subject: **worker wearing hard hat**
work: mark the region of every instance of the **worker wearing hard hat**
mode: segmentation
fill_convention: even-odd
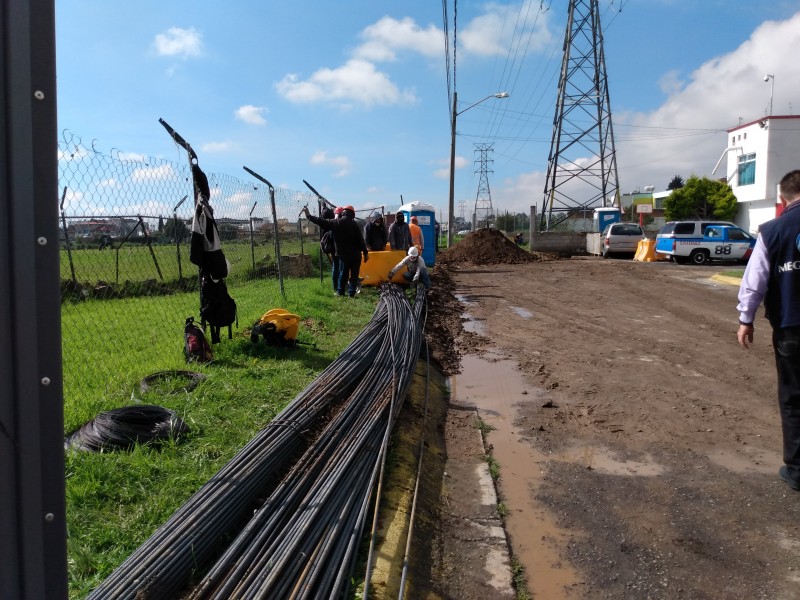
[[[426,290],[430,289],[431,283],[426,265],[416,246],[412,246],[408,251],[407,255],[394,267],[388,272],[388,279],[391,280],[398,271],[400,271],[405,266],[406,270],[402,275],[405,280],[415,285],[419,282],[423,284]]]
[[[340,262],[340,273],[338,282],[337,295],[344,295],[346,283],[347,287],[346,293],[351,297],[355,296],[358,288],[360,267],[363,253],[363,262],[368,262],[368,250],[366,246],[360,225],[355,221],[355,212],[352,206],[343,206],[339,219],[324,219],[310,214],[307,206],[303,208],[306,218],[323,229],[333,231],[336,249]]]

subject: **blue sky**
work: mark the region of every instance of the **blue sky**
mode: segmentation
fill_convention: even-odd
[[[103,153],[117,150],[128,156],[154,156],[182,162],[186,159],[157,122],[162,117],[191,142],[204,169],[247,179],[243,164],[268,177],[276,186],[305,191],[304,178],[332,201],[364,208],[418,200],[432,204],[446,216],[449,182],[450,123],[442,3],[428,2],[242,0],[231,2],[56,0],[59,125]],[[709,175],[726,146],[726,129],[765,115],[770,99],[770,84],[763,81],[764,73],[774,74],[773,114],[800,114],[800,0],[600,0],[621,192],[652,185],[663,190],[673,175]],[[508,100],[489,99],[457,117],[456,216],[463,203],[469,213],[478,192],[474,144],[492,143],[490,186],[494,210],[525,211],[542,201],[568,4],[567,0],[477,2],[461,0],[457,6],[456,86],[460,110],[496,91],[510,92]],[[453,33],[453,3],[448,0],[449,33]]]

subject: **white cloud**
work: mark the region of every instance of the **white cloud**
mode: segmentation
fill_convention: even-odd
[[[267,122],[263,115],[267,110],[265,107],[259,107],[251,105],[243,105],[234,111],[235,118],[246,123],[254,125],[265,125]]]
[[[389,17],[384,17],[376,23],[367,27],[362,31],[361,37],[366,41],[353,52],[354,57],[370,61],[391,61],[396,60],[396,52],[400,50],[409,50],[430,57],[437,58],[442,54],[443,46],[443,34],[442,30],[430,24],[426,29],[420,28],[414,20],[408,17],[400,20]]]
[[[147,156],[143,154],[139,153],[123,152],[118,152],[116,156],[119,160],[123,161],[138,162],[146,162]]]
[[[131,174],[131,180],[138,182],[144,181],[163,180],[177,178],[178,175],[170,164],[161,165],[150,167],[141,167],[133,170]]]
[[[155,36],[154,45],[158,55],[176,57],[185,59],[198,57],[202,55],[203,51],[202,35],[195,28],[184,29],[176,27],[171,27],[164,33],[160,33]]]
[[[225,153],[233,150],[237,147],[233,142],[229,141],[222,141],[220,142],[207,142],[201,145],[201,150],[206,152],[215,153]]]
[[[85,148],[81,146],[77,146],[73,152],[68,152],[58,149],[57,153],[57,157],[59,161],[69,161],[80,160],[88,155],[89,151]]]
[[[528,0],[521,5],[503,6],[494,4],[488,6],[486,14],[474,18],[458,34],[458,46],[460,51],[479,56],[491,56],[499,53],[503,54],[511,50],[512,36],[525,43],[518,48],[523,54],[550,46],[554,34],[549,30],[549,12],[540,12],[541,4],[539,0]],[[524,17],[517,27],[510,27],[509,23],[516,23],[516,14]]]
[[[435,170],[433,174],[435,178],[444,179],[448,179],[450,175],[450,161],[449,159],[440,161],[443,166],[440,168]],[[466,158],[457,155],[455,158],[454,163],[455,170],[464,168],[468,163]]]
[[[320,166],[332,166],[338,169],[333,175],[335,177],[343,177],[349,175],[351,170],[351,162],[349,158],[345,156],[328,156],[327,152],[321,151],[317,151],[312,156],[310,160],[310,164]]]
[[[359,59],[351,59],[340,67],[334,69],[324,68],[317,71],[308,79],[302,82],[296,74],[286,75],[276,86],[277,91],[289,101],[299,103],[312,103],[320,101],[335,102],[345,106],[357,104],[369,107],[375,105],[408,104],[415,102],[415,96],[412,90],[400,91],[387,75],[377,70],[372,63]]]
[[[114,177],[100,181],[97,185],[98,188],[117,188],[117,181]]]
[[[668,95],[675,94],[679,92],[685,83],[680,78],[678,69],[673,69],[661,76],[658,81],[660,90]]]

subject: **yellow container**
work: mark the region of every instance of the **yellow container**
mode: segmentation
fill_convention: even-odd
[[[362,262],[359,275],[364,279],[361,281],[362,286],[376,286],[388,281],[387,277],[390,270],[396,266],[407,254],[404,250],[386,250],[384,251],[370,251],[368,255],[368,262]],[[402,270],[392,278],[392,282],[399,283],[406,283],[402,276]]]
[[[290,313],[284,309],[276,308],[269,311],[263,315],[256,325],[261,325],[272,324],[275,328],[277,333],[283,333],[283,337],[287,340],[295,340],[299,330],[299,326],[300,316],[295,314]]]

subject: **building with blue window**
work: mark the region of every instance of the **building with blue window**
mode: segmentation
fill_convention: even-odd
[[[778,196],[778,182],[789,171],[800,168],[800,116],[767,116],[728,130],[728,144],[719,162],[727,156],[727,181],[732,188],[740,205],[735,222],[742,228],[755,234],[761,224],[775,217],[780,211]]]

